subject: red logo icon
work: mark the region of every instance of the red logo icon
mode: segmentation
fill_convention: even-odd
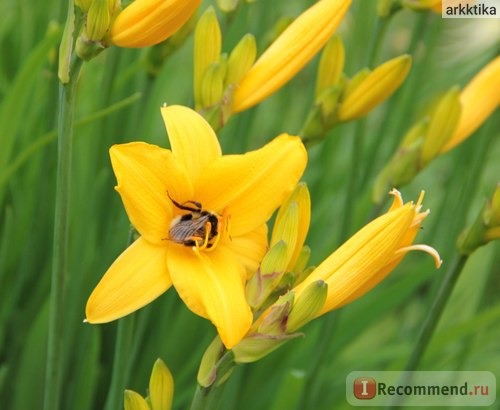
[[[362,400],[368,399],[372,399],[376,394],[376,382],[373,378],[367,377],[359,377],[354,380],[354,387],[353,391],[356,398]]]

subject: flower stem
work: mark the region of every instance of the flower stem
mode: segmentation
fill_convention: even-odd
[[[127,381],[130,369],[129,363],[131,359],[133,347],[133,338],[136,321],[136,315],[132,314],[119,320],[117,327],[117,333],[113,361],[113,365],[110,385],[104,409],[109,410],[115,410],[123,407],[122,399],[126,381]],[[129,233],[127,244],[128,247],[134,242],[135,230],[131,227]]]
[[[63,325],[65,284],[67,277],[67,265],[69,226],[69,209],[71,180],[70,182],[75,98],[78,76],[84,60],[77,58],[72,64],[70,81],[64,85],[60,85],[58,123],[58,160],[56,180],[53,255],[53,262],[51,278],[50,309],[47,358],[44,404],[44,410],[55,410],[59,409],[60,393],[60,384],[62,368],[61,354],[63,338]]]
[[[428,315],[423,325],[410,357],[405,367],[405,371],[412,371],[416,369],[428,345],[436,327],[446,304],[465,264],[468,259],[468,255],[458,255],[454,260],[444,277]]]

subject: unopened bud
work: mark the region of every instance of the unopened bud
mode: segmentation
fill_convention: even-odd
[[[345,51],[342,40],[340,36],[334,36],[326,45],[321,55],[318,70],[316,86],[316,99],[321,95],[323,91],[338,84],[340,80],[344,67],[345,55]]]
[[[108,31],[110,27],[111,19],[111,15],[108,3],[108,0],[93,0],[92,4],[88,10],[87,18],[86,27],[87,38],[91,41],[101,41]]]
[[[151,410],[146,400],[139,394],[134,391],[130,390],[125,390],[124,395],[124,410]]]
[[[201,86],[201,107],[212,107],[221,101],[224,90],[224,80],[226,69],[226,64],[225,60],[221,60],[221,62],[211,64],[207,69],[204,74]]]
[[[234,84],[238,84],[247,73],[255,62],[257,51],[256,41],[254,36],[250,34],[246,34],[237,44],[230,54],[228,61],[227,74],[225,83],[227,85]]]
[[[299,329],[311,320],[314,319],[325,303],[327,296],[328,285],[322,280],[318,280],[308,285],[295,302],[288,317],[287,326],[287,333],[293,333]]]
[[[149,399],[152,409],[159,410],[170,410],[172,406],[173,395],[174,391],[174,380],[168,368],[161,359],[157,359],[152,370],[149,385]]]
[[[431,117],[422,148],[421,161],[422,166],[428,163],[438,155],[445,144],[454,132],[457,126],[461,112],[461,107],[459,99],[460,95],[460,91],[458,87],[454,87],[443,96],[434,110]]]
[[[263,315],[264,316],[258,328],[258,333],[269,335],[279,335],[287,333],[287,322],[294,300],[294,292],[288,292],[277,300]]]
[[[220,28],[215,11],[213,7],[209,7],[201,17],[195,29],[194,48],[194,82],[195,104],[198,109],[202,104],[202,87],[206,71],[213,64],[219,62],[221,50],[221,33]]]
[[[375,69],[368,75],[364,76],[361,81],[357,80],[355,84],[349,84],[338,111],[338,119],[341,121],[349,121],[363,116],[389,97],[392,93],[396,91],[405,79],[411,67],[411,56],[407,55],[403,55],[386,62]]]
[[[238,6],[239,0],[217,0],[217,5],[222,12],[228,13],[233,12],[236,8]]]

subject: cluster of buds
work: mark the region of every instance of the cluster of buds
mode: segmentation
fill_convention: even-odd
[[[380,202],[388,187],[393,186],[399,187],[411,182],[420,171],[435,158],[458,145],[472,134],[500,104],[500,57],[497,57],[480,71],[460,93],[459,87],[454,87],[449,90],[429,109],[427,113],[414,124],[406,134],[393,156],[378,176],[374,188],[373,197],[375,202]]]
[[[259,103],[279,89],[307,64],[327,42],[340,24],[350,5],[351,0],[320,0],[294,20],[272,43],[257,60],[257,50],[255,38],[249,34],[245,35],[229,55],[221,54],[221,34],[219,24],[214,10],[209,8],[201,18],[195,31],[194,74],[194,88],[195,106],[209,121],[215,129],[220,128],[232,114],[243,111]]]
[[[411,56],[403,55],[390,60],[372,70],[365,68],[359,71],[350,79],[343,73],[345,56],[344,46],[340,37],[334,37],[327,45],[322,54],[318,69],[314,105],[311,110],[301,133],[302,137],[309,141],[323,138],[336,123],[351,121],[364,116],[392,95],[400,86],[408,75],[411,65]]]
[[[394,201],[388,212],[369,223],[316,267],[307,267],[310,251],[304,244],[310,220],[310,200],[306,185],[299,184],[288,200],[283,204],[278,213],[273,231],[269,250],[264,257],[258,270],[247,282],[246,292],[248,301],[254,313],[254,322],[244,338],[230,350],[226,349],[218,335],[205,353],[198,374],[199,385],[207,389],[219,385],[225,381],[236,364],[256,361],[278,348],[289,340],[302,336],[300,329],[315,318],[348,304],[365,294],[384,279],[401,261],[410,250],[424,251],[433,257],[438,268],[441,263],[439,255],[431,246],[412,243],[429,211],[421,211],[423,192],[415,205],[413,202],[404,203],[398,190],[391,191]]]
[[[472,225],[463,231],[459,237],[457,246],[461,254],[468,255],[474,252],[474,250],[496,239],[500,239],[500,182],[496,187],[495,191],[490,199],[485,204]]]

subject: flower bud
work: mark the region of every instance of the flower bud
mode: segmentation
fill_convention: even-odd
[[[130,390],[125,390],[124,395],[124,410],[151,410],[146,400],[139,394],[134,391]]]
[[[149,384],[149,397],[152,409],[157,410],[170,410],[172,406],[173,395],[174,391],[174,380],[168,368],[161,359],[157,359],[153,367]]]
[[[405,79],[411,67],[411,56],[407,55],[403,55],[386,62],[375,69],[361,81],[348,85],[345,95],[338,111],[338,117],[340,121],[349,121],[363,116],[385,100],[396,91]]]
[[[201,107],[211,107],[220,102],[224,92],[224,80],[226,69],[226,63],[224,59],[221,62],[213,63],[205,70],[201,86]]]
[[[232,12],[237,8],[239,1],[240,0],[217,0],[217,5],[222,12],[228,13]]]
[[[213,64],[219,62],[221,51],[221,33],[220,28],[215,11],[213,7],[209,7],[201,17],[195,29],[194,48],[194,84],[195,104],[197,108],[202,107],[202,86],[205,74],[208,68]]]
[[[322,53],[319,64],[316,85],[316,100],[321,95],[323,91],[338,84],[340,80],[344,67],[345,53],[344,45],[340,36],[334,36],[326,45]]]
[[[254,36],[250,34],[246,34],[238,43],[232,51],[229,57],[227,70],[226,85],[234,84],[238,84],[247,73],[255,62],[257,50],[256,42]]]
[[[297,299],[293,305],[287,321],[287,333],[292,333],[296,331],[311,320],[315,318],[325,303],[327,296],[328,286],[322,279],[309,284],[301,295]]]
[[[111,21],[111,16],[110,11],[108,5],[108,0],[93,0],[93,1],[88,10],[86,25],[86,29],[87,37],[90,41],[100,41],[106,34],[109,29]]]
[[[457,126],[460,117],[461,109],[459,98],[460,94],[458,87],[452,87],[440,100],[437,106],[434,110],[431,117],[423,143],[421,157],[421,164],[422,166],[428,163],[438,155],[444,145],[450,138]]]

